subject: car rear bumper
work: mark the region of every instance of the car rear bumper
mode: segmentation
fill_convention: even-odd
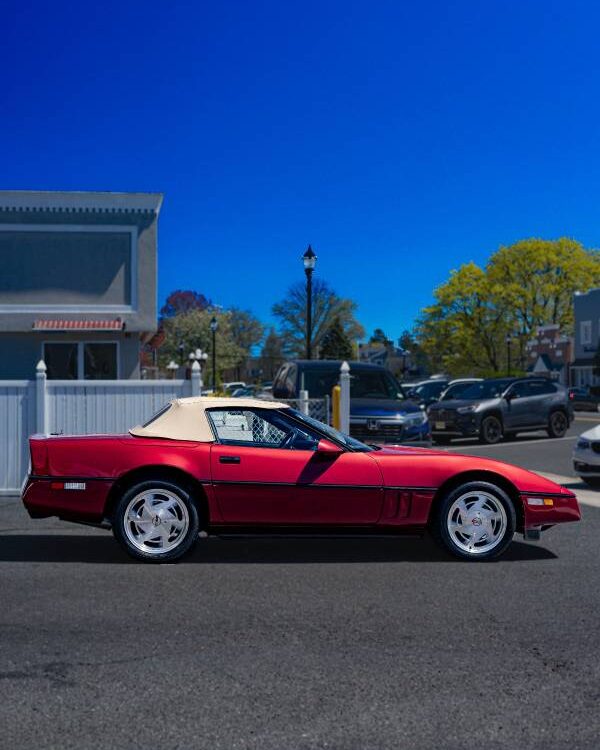
[[[93,522],[103,520],[108,496],[113,481],[102,479],[87,479],[63,477],[40,477],[30,476],[25,483],[21,498],[31,518],[39,518],[56,516],[67,519],[82,520]]]

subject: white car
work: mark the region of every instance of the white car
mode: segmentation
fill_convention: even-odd
[[[594,486],[600,486],[600,425],[598,425],[580,435],[573,450],[573,466],[575,473],[587,483]]]

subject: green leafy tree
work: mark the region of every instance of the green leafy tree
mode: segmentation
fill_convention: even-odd
[[[222,311],[208,308],[204,310],[197,309],[165,319],[163,323],[165,338],[164,342],[160,349],[160,364],[164,367],[171,360],[179,361],[181,344],[184,357],[187,361],[189,354],[199,348],[209,354],[209,362],[212,355],[212,333],[210,329],[210,322],[214,314],[218,322],[218,330],[215,338],[216,346],[216,361],[218,377],[222,371],[238,366],[244,359],[247,354],[246,350],[237,343],[234,336],[232,322],[232,314],[228,311]],[[211,368],[205,366],[204,381],[210,382]]]
[[[319,349],[319,359],[345,360],[351,360],[353,357],[353,344],[345,332],[340,320],[336,317],[331,324],[323,336],[321,342]]]
[[[445,371],[451,374],[472,374],[488,375],[504,373],[507,367],[506,337],[509,333],[512,338],[513,371],[525,368],[525,343],[540,325],[557,323],[565,333],[571,333],[573,326],[572,296],[576,290],[585,291],[600,284],[600,257],[596,251],[587,250],[573,240],[564,238],[553,241],[534,239],[523,240],[509,247],[502,247],[492,255],[485,268],[469,263],[452,272],[450,278],[435,290],[433,304],[424,309],[417,326],[418,343],[429,358],[432,369]]]
[[[316,352],[320,346],[324,335],[335,319],[338,318],[345,335],[351,340],[364,338],[364,329],[355,317],[357,305],[353,300],[339,297],[325,281],[317,278],[313,282],[312,300],[313,304],[312,325],[312,349]],[[289,288],[284,300],[275,304],[272,309],[273,314],[279,321],[279,333],[283,340],[284,350],[288,357],[303,357],[306,349],[306,286],[302,281]]]

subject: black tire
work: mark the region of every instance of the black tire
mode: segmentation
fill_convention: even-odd
[[[567,414],[561,410],[556,410],[550,414],[548,423],[547,434],[552,438],[560,438],[565,436],[569,426],[569,420]]]
[[[133,486],[124,493],[116,505],[113,517],[113,532],[116,539],[129,555],[139,560],[156,563],[172,562],[181,558],[193,548],[200,530],[200,521],[197,507],[188,489],[182,486],[169,481],[148,479]],[[155,528],[157,531],[155,540],[149,539],[144,543],[142,533],[151,533]],[[147,501],[142,497],[146,492],[150,501],[150,505],[156,513],[151,517],[146,505]],[[134,513],[140,519],[139,523],[125,518],[129,512]],[[168,546],[165,552],[160,551],[163,541]],[[141,511],[135,511],[140,502],[143,507]],[[135,544],[132,538],[137,538],[141,548]],[[170,533],[171,541],[165,541],[165,536]],[[180,525],[180,530],[176,528],[175,524]]]
[[[482,419],[479,432],[479,441],[485,444],[495,444],[501,441],[503,437],[503,428],[501,420],[495,416],[491,415]]]
[[[463,484],[451,490],[439,501],[430,525],[431,532],[436,541],[454,556],[460,559],[472,561],[484,561],[496,558],[502,555],[512,541],[516,528],[516,512],[512,501],[505,491],[496,485],[488,482],[475,481]],[[504,510],[504,518],[497,523],[504,523],[504,527],[499,535],[498,539],[489,550],[485,550],[485,539],[478,542],[481,546],[479,551],[476,547],[470,552],[459,545],[448,529],[448,517],[455,502],[462,496],[467,496],[471,494],[475,497],[477,493],[492,497],[496,504],[500,504]]]

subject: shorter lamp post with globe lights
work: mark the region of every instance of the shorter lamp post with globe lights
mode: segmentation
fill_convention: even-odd
[[[202,371],[203,365],[206,361],[208,357],[207,353],[198,347],[195,351],[190,352],[189,357],[190,367],[190,371],[193,375],[192,369],[194,362],[198,362],[200,369],[200,377],[199,386],[201,391],[203,385],[202,376]]]

